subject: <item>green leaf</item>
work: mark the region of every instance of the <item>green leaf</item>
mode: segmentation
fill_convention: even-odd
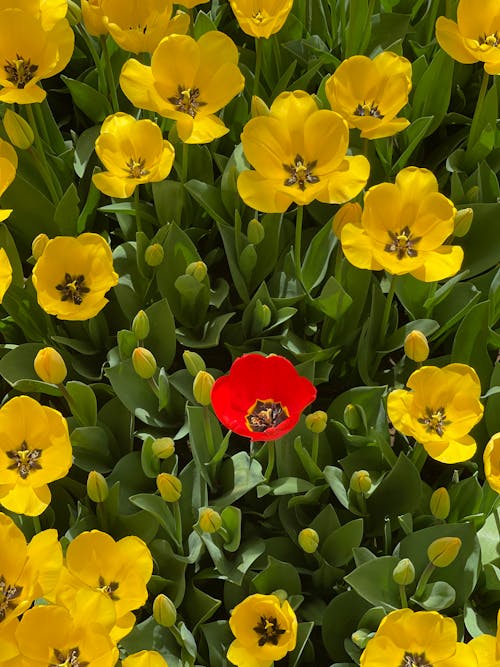
[[[257,593],[265,594],[269,594],[278,589],[282,589],[286,591],[288,596],[302,593],[300,577],[295,567],[291,563],[281,561],[269,556],[267,566],[257,575],[252,580],[252,584]]]
[[[382,556],[382,557],[368,561],[358,566],[355,570],[345,577],[345,581],[362,597],[373,605],[377,606],[381,606],[389,612],[399,608],[400,606],[400,599],[398,586],[393,580],[392,574],[395,567],[399,562],[399,558],[392,556]]]
[[[229,536],[230,540],[224,543],[224,550],[232,552],[236,552],[240,546],[241,536],[241,521],[242,517],[240,508],[229,506],[222,510],[221,514],[223,525]]]
[[[222,200],[219,188],[198,180],[193,179],[187,182],[184,187],[193,197],[196,201],[209,215],[213,220],[220,224],[228,222],[227,213]]]
[[[87,472],[94,470],[103,473],[109,472],[112,468],[113,462],[109,449],[109,439],[105,430],[97,426],[88,426],[74,429],[71,433],[71,440],[73,451],[75,465]]]
[[[358,629],[358,622],[365,612],[370,608],[370,604],[361,597],[355,591],[352,590],[343,592],[333,598],[328,605],[323,615],[323,621],[321,629],[321,635],[323,643],[331,659],[336,661],[348,659],[349,657],[345,650],[344,645],[345,638],[351,636],[354,631]]]
[[[219,477],[219,479],[222,489],[227,489],[225,493],[214,501],[214,508],[222,508],[232,504],[238,499],[264,481],[262,470],[260,463],[254,459],[250,459],[249,455],[246,452],[242,451],[235,454],[228,460],[224,462]]]
[[[91,86],[82,82],[63,75],[60,76],[66,85],[76,106],[80,109],[95,123],[102,122],[112,111],[110,104],[106,97]]]
[[[340,319],[350,307],[352,303],[352,299],[339,282],[332,276],[330,276],[322,289],[320,296],[313,300],[314,306],[329,317],[333,319]]]
[[[90,386],[81,382],[75,381],[71,381],[66,383],[66,390],[71,398],[70,406],[73,414],[83,426],[95,426],[97,421],[97,401],[94,392]]]
[[[344,566],[352,560],[353,556],[353,549],[360,546],[363,536],[363,519],[359,518],[347,523],[335,530],[326,538],[325,542],[320,542],[320,551],[323,557],[333,566]]]
[[[336,246],[337,240],[332,231],[332,226],[329,220],[313,238],[308,246],[302,266],[302,273],[303,283],[308,292],[321,283],[327,272],[329,259],[334,248]]]
[[[57,226],[58,230],[61,235],[75,236],[78,232],[77,227],[77,223],[79,215],[79,197],[75,184],[71,183],[57,205],[54,215],[54,222]]]
[[[449,607],[454,604],[456,596],[455,589],[446,582],[438,581],[426,585],[422,596],[418,598],[413,597],[412,599],[420,606],[426,610],[436,611],[440,611]]]

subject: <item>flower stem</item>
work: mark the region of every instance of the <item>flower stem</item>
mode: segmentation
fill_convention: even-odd
[[[112,67],[107,41],[107,35],[102,35],[100,39],[105,62],[105,70],[107,78],[109,91],[113,113],[119,112],[119,106],[116,89],[116,84]]]
[[[299,280],[302,284],[301,250],[301,243],[303,220],[303,206],[298,206],[297,210],[296,218],[295,235],[294,255],[295,259],[296,273]]]
[[[154,377],[150,377],[147,381],[153,392],[158,399],[159,397],[159,387]]]
[[[203,419],[204,429],[207,446],[208,452],[211,460],[215,454],[215,447],[213,439],[213,435],[211,430],[210,419],[210,412],[207,406],[203,406]]]
[[[36,534],[40,533],[42,529],[41,528],[40,520],[39,516],[32,516],[33,525],[35,533]]]
[[[57,204],[62,193],[58,193],[58,189],[56,188],[48,162],[46,157],[41,138],[39,134],[32,106],[31,104],[27,104],[26,109],[29,123],[34,133],[34,142],[36,151],[31,152],[34,156],[40,173],[49,191],[52,200],[54,204]]]
[[[399,586],[399,590],[401,603],[401,608],[407,608],[408,604],[405,585],[400,584]]]
[[[427,453],[421,443],[416,443],[411,456],[411,460],[419,472],[421,471],[425,462],[427,458]]]
[[[137,185],[134,191],[134,206],[135,210],[136,230],[138,233],[143,232],[142,227],[140,213],[140,204],[139,189],[139,185]]]
[[[173,513],[175,524],[175,534],[179,549],[182,553],[182,522],[180,509],[179,502],[177,501],[172,504]]]
[[[271,476],[274,468],[275,462],[275,440],[269,440],[267,444],[268,457],[268,461],[264,477],[265,477],[266,482],[269,482]]]
[[[380,331],[380,336],[378,337],[382,343],[386,335],[390,317],[391,309],[392,304],[395,292],[397,276],[392,274],[391,279],[390,287],[386,298]]]
[[[107,533],[109,529],[106,512],[104,508],[103,503],[99,502],[96,505],[96,510],[97,514],[98,524],[101,530]]]
[[[256,61],[254,77],[253,86],[252,96],[258,95],[260,87],[260,77],[262,61],[262,43],[261,38],[255,38]]]
[[[108,95],[108,88],[105,70],[100,57],[94,44],[93,38],[89,36],[86,30],[77,25],[76,29],[85,42],[96,68],[98,77],[98,91],[106,96]]]
[[[483,76],[474,114],[471,125],[468,141],[468,149],[472,149],[479,139],[480,132],[481,128],[479,126],[480,118],[482,111],[485,97],[489,80],[489,74],[485,71],[483,71]]]
[[[414,596],[417,599],[421,597],[428,582],[432,574],[436,568],[431,562],[429,562],[423,572],[419,580]]]
[[[317,433],[313,433],[312,440],[312,444],[311,457],[313,460],[316,465],[317,463],[319,452],[319,434]]]
[[[189,157],[189,148],[187,143],[183,141],[182,154],[181,179],[182,183],[186,183],[188,173]]]

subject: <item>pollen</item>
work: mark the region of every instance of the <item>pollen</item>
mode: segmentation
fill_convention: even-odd
[[[386,244],[384,250],[389,253],[396,253],[399,260],[405,259],[405,257],[413,258],[417,257],[418,253],[415,246],[421,239],[421,237],[412,238],[412,234],[408,226],[406,226],[398,233],[388,230],[391,241],[390,243]]]
[[[277,647],[280,635],[285,634],[285,629],[280,628],[277,619],[273,617],[260,616],[260,619],[258,623],[253,629],[259,636],[258,642],[258,646],[263,647],[267,642]]]
[[[7,467],[11,470],[16,470],[19,475],[22,479],[26,479],[32,471],[41,469],[42,467],[39,462],[42,454],[42,449],[30,449],[25,441],[23,441],[19,450],[10,450],[6,452],[7,457],[13,461],[13,463]]]
[[[30,59],[25,60],[22,56],[16,53],[16,58],[11,61],[6,60],[6,65],[4,65],[4,69],[7,75],[7,81],[15,85],[19,89],[24,89],[27,83],[32,80],[38,69],[38,65],[32,64]]]
[[[131,157],[127,163],[126,161],[126,169],[129,173],[128,178],[141,178],[149,174],[149,170],[145,169],[146,160],[140,157],[136,160]]]
[[[97,589],[101,592],[105,593],[112,601],[116,601],[120,599],[116,593],[119,587],[119,582],[113,581],[106,585],[105,579],[101,576],[99,578],[99,585]]]
[[[425,417],[419,418],[418,422],[426,426],[426,432],[431,433],[433,432],[442,437],[444,433],[445,426],[450,425],[450,422],[446,420],[446,415],[444,407],[440,407],[435,411],[428,407],[425,408]]]
[[[206,103],[199,100],[200,92],[199,88],[187,88],[181,85],[178,85],[178,96],[173,96],[168,98],[168,101],[175,106],[176,106],[179,111],[186,113],[193,118],[195,117],[198,111],[199,107],[206,105]]]
[[[258,24],[260,24],[263,22],[264,18],[264,16],[261,10],[259,8],[252,16],[253,21]]]
[[[415,653],[405,652],[404,658],[398,667],[433,667],[433,665],[429,662],[424,653]]]
[[[83,301],[83,296],[89,293],[90,289],[85,284],[85,279],[84,275],[79,275],[73,276],[69,273],[65,273],[64,281],[56,286],[56,290],[61,291],[61,301],[71,301],[76,305],[81,305]]]
[[[314,184],[319,182],[320,180],[318,176],[313,175],[312,171],[317,166],[317,161],[307,162],[304,159],[300,154],[297,154],[292,165],[283,164],[283,167],[290,176],[284,181],[284,186],[292,186],[297,184],[300,190],[304,191],[306,187],[306,184]]]
[[[56,649],[53,650],[53,657],[52,659],[54,662],[49,663],[49,667],[88,667],[89,661],[80,661],[80,651],[78,647],[73,647],[66,652]]]
[[[362,117],[370,116],[379,119],[383,119],[384,115],[380,111],[377,104],[374,102],[367,104],[364,100],[363,104],[359,103],[353,113],[354,115]]]
[[[252,432],[263,432],[270,428],[277,426],[287,419],[289,415],[287,408],[276,402],[271,399],[263,401],[257,400],[251,408],[246,416],[247,425]]]
[[[496,31],[489,35],[484,34],[478,37],[478,42],[480,46],[483,46],[500,48],[500,31]]]
[[[8,585],[3,575],[0,575],[0,623],[5,619],[9,609],[14,609],[16,605],[15,599],[21,595],[23,588],[20,586]]]

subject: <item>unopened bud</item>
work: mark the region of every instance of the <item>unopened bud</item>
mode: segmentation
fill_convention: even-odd
[[[188,371],[194,378],[199,371],[206,371],[206,365],[203,359],[200,355],[195,352],[186,349],[183,353],[183,360]]]
[[[305,528],[300,531],[298,537],[298,541],[299,545],[305,553],[311,554],[317,551],[319,544],[319,536],[316,530],[309,528]]]
[[[138,340],[143,340],[149,335],[150,329],[150,324],[148,316],[144,310],[140,310],[135,317],[132,323],[132,331],[136,336]]]
[[[328,417],[327,413],[321,410],[319,410],[309,414],[305,417],[305,424],[308,429],[312,432],[317,434],[321,433],[325,430],[327,425]]]
[[[372,484],[370,475],[368,471],[364,470],[360,470],[354,472],[350,480],[350,489],[355,492],[360,493],[367,493],[371,488]]]
[[[262,242],[265,236],[265,230],[263,225],[255,217],[248,223],[247,234],[248,239],[252,244],[257,245]]]
[[[162,245],[158,243],[153,243],[146,248],[144,257],[147,265],[151,267],[155,267],[159,266],[162,262],[164,258],[164,251]]]
[[[82,17],[86,29],[89,34],[95,36],[104,35],[108,33],[107,25],[104,22],[104,18],[101,7],[101,0],[81,0]]]
[[[153,605],[153,618],[158,624],[164,627],[172,627],[175,623],[177,618],[177,614],[175,606],[170,598],[163,594],[158,594],[154,600]]]
[[[185,272],[188,275],[190,275],[196,279],[200,283],[204,281],[207,275],[207,268],[206,264],[202,261],[196,261],[198,262],[193,262],[188,265]]]
[[[393,571],[393,581],[399,585],[406,586],[411,584],[415,579],[415,569],[413,564],[411,560],[407,558],[404,558],[396,565]]]
[[[39,233],[35,238],[32,243],[32,255],[35,260],[38,260],[41,256],[50,238],[44,233]]]
[[[205,371],[199,371],[196,376],[193,383],[193,394],[196,401],[203,406],[208,406],[211,402],[211,391],[215,381],[214,377],[209,373]]]
[[[471,207],[460,210],[457,211],[454,220],[454,235],[457,237],[462,237],[466,235],[470,229],[473,220],[474,212]]]
[[[473,185],[465,194],[465,198],[469,201],[473,203],[479,201],[480,190],[478,185]]]
[[[266,116],[270,115],[270,109],[262,99],[258,96],[254,95],[251,100],[251,117],[254,118],[260,116]]]
[[[361,649],[365,649],[370,639],[373,637],[374,633],[369,631],[369,629],[361,628],[352,633],[351,638],[354,644]]]
[[[222,524],[222,518],[220,514],[216,511],[211,508],[205,508],[200,511],[198,524],[202,531],[209,533],[215,533],[221,528]]]
[[[404,350],[407,357],[413,361],[419,363],[425,361],[429,355],[429,347],[426,336],[420,331],[415,329],[407,335],[404,341]]]
[[[360,408],[354,404],[350,403],[345,406],[343,417],[345,425],[352,431],[356,430],[362,426],[363,421],[360,412]]]
[[[161,473],[157,476],[156,481],[157,487],[163,500],[172,503],[178,501],[182,492],[182,484],[179,478],[174,475],[167,473]]]
[[[39,378],[45,382],[58,385],[62,383],[66,377],[67,373],[67,369],[61,354],[51,347],[46,347],[38,352],[34,360],[34,369]]]
[[[93,502],[100,503],[104,502],[107,498],[109,493],[107,482],[102,474],[94,470],[89,472],[87,479],[87,495]]]
[[[4,114],[3,123],[5,131],[11,143],[17,148],[24,150],[30,148],[34,140],[34,134],[33,130],[27,121],[21,116],[10,109],[7,109]]]
[[[163,437],[154,440],[151,446],[152,453],[159,459],[166,459],[170,457],[174,454],[175,450],[175,445],[173,439],[169,437]]]
[[[339,240],[344,226],[348,223],[352,223],[357,225],[361,224],[362,209],[359,203],[350,202],[343,205],[334,216],[332,220],[332,230]]]
[[[282,589],[277,589],[273,591],[272,591],[271,595],[273,595],[278,598],[281,606],[285,601],[289,600],[288,599],[288,594],[286,590]]]
[[[132,354],[132,363],[135,371],[142,379],[149,379],[153,377],[157,368],[157,364],[154,356],[148,349],[141,347],[136,347]]]
[[[82,13],[80,8],[77,3],[72,0],[68,0],[68,9],[66,17],[71,26],[74,26],[81,22],[82,18]]]
[[[450,512],[450,497],[446,488],[440,487],[433,492],[430,501],[430,510],[434,517],[441,520],[445,520],[448,516]]]
[[[427,554],[430,561],[434,566],[439,568],[446,567],[452,563],[456,558],[460,550],[462,543],[461,539],[456,537],[445,537],[437,539],[431,543],[427,550]]]
[[[272,314],[271,310],[267,304],[263,304],[258,298],[254,311],[254,323],[256,328],[259,332],[268,327],[270,323],[272,318]]]

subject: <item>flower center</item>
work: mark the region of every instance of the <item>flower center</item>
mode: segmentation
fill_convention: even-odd
[[[278,402],[269,399],[264,401],[258,400],[252,406],[246,416],[247,424],[250,430],[254,432],[263,432],[270,428],[277,426],[289,417],[288,410]]]
[[[15,85],[19,89],[23,89],[27,83],[33,79],[33,77],[38,69],[38,65],[31,64],[30,58],[26,60],[17,53],[16,58],[11,61],[6,60],[7,65],[4,65],[4,69],[7,75],[7,81]]]
[[[358,104],[356,108],[353,113],[354,115],[363,117],[365,116],[369,116],[380,119],[385,118],[380,112],[377,105],[373,101],[371,104],[367,104],[364,100],[362,104]]]
[[[412,258],[417,257],[418,253],[414,246],[421,240],[421,237],[413,238],[410,230],[408,226],[405,226],[398,234],[388,229],[388,233],[391,239],[390,243],[385,245],[384,250],[389,253],[397,253],[397,257],[400,261],[406,256]]]
[[[8,585],[3,575],[0,575],[0,623],[6,618],[7,610],[16,608],[15,598],[19,597],[23,589],[23,587]]]
[[[258,24],[261,24],[265,18],[261,10],[259,8],[252,16],[253,21]]]
[[[148,27],[146,23],[144,26],[141,24],[139,24],[135,26],[129,26],[129,28],[127,28],[131,31],[134,30],[146,34]]]
[[[313,175],[312,170],[317,166],[317,160],[306,163],[305,162],[301,155],[297,154],[294,160],[294,163],[290,165],[283,164],[283,167],[290,176],[284,181],[284,186],[290,186],[298,184],[300,190],[305,191],[306,183],[313,184],[319,182],[319,177]]]
[[[54,648],[53,654],[53,658],[54,662],[51,662],[48,667],[85,667],[90,664],[88,661],[82,661],[79,659],[80,651],[78,647],[75,647],[68,650],[66,654],[64,652]]]
[[[149,170],[145,169],[146,159],[139,157],[137,161],[132,157],[126,164],[127,170],[129,174],[128,178],[141,178],[149,174]]]
[[[206,105],[206,103],[199,100],[200,92],[198,88],[184,88],[184,86],[178,85],[178,97],[173,96],[167,99],[170,103],[177,107],[179,111],[189,114],[193,118],[194,118],[200,106]]]
[[[20,450],[10,450],[6,452],[7,457],[13,460],[12,464],[8,466],[8,470],[17,470],[17,472],[22,479],[26,479],[33,470],[41,469],[42,467],[39,462],[38,462],[42,454],[42,449],[29,449],[27,443],[23,441]]]
[[[79,275],[73,276],[68,273],[65,273],[64,281],[60,284],[56,285],[56,289],[61,292],[61,301],[71,300],[76,305],[81,305],[83,299],[83,295],[90,292],[90,288],[85,285],[85,279],[84,275]]]
[[[260,619],[258,623],[253,629],[259,636],[258,645],[262,647],[267,643],[269,643],[275,646],[278,645],[279,636],[285,633],[286,630],[280,628],[277,619],[273,617],[260,616]]]
[[[500,47],[500,31],[496,31],[489,35],[484,34],[478,37],[478,41],[479,45],[485,45],[489,47]]]
[[[413,653],[405,652],[404,657],[399,667],[433,667],[426,657],[424,653],[416,654],[418,653]]]
[[[418,418],[418,422],[426,426],[426,432],[430,433],[434,432],[441,437],[444,435],[444,427],[450,424],[451,422],[446,420],[446,415],[444,407],[440,407],[435,411],[428,407],[425,408],[425,417]]]
[[[120,599],[116,594],[115,596],[115,592],[119,587],[119,583],[115,581],[112,581],[108,584],[106,584],[105,579],[101,576],[99,576],[99,585],[97,589],[98,590],[108,595],[111,600],[116,601]]]

